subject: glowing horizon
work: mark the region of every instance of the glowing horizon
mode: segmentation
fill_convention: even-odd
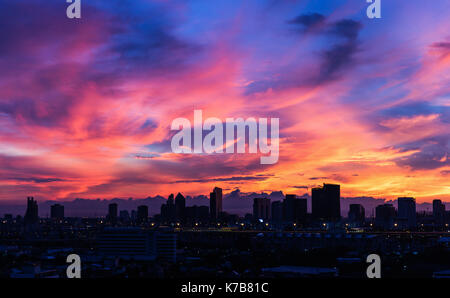
[[[288,1],[276,4],[272,1],[215,2],[141,1],[84,1],[81,20],[67,19],[65,13],[66,1],[42,1],[6,0],[1,11],[0,48],[0,201],[23,201],[28,195],[39,199],[56,199],[132,197],[139,198],[180,192],[184,195],[207,195],[215,185],[229,192],[237,188],[244,192],[281,191],[300,195],[323,183],[340,183],[342,197],[365,196],[390,199],[409,195],[422,202],[438,199],[450,202],[450,36],[448,32],[450,4],[447,0],[423,1],[383,2],[383,19],[368,19],[365,13],[366,1],[356,1],[320,3],[316,1]],[[259,154],[174,154],[169,144],[174,133],[170,128],[173,119],[182,117],[192,120],[195,109],[201,109],[204,117],[280,118],[279,162],[261,166]]]

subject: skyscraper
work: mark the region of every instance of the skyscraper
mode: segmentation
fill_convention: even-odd
[[[375,223],[376,227],[385,230],[389,230],[393,228],[394,226],[394,222],[396,214],[396,210],[392,204],[383,204],[376,207],[376,214]]]
[[[116,223],[118,214],[118,207],[117,203],[112,203],[108,205],[108,209],[107,220],[111,223]]]
[[[286,194],[285,198],[283,201],[283,220],[286,222],[303,222],[306,220],[307,210],[307,200],[298,198],[295,194]]]
[[[276,201],[271,203],[271,216],[272,222],[277,223],[281,223],[283,219],[283,202],[281,201]]]
[[[365,208],[360,204],[350,204],[349,208],[348,217],[349,221],[353,223],[357,223],[362,224],[365,220]]]
[[[440,226],[444,224],[446,210],[445,212],[445,204],[443,204],[441,200],[437,199],[436,199],[434,200],[433,201],[433,216],[434,222],[436,226]]]
[[[55,205],[51,205],[51,218],[59,220],[64,219],[64,206],[59,204],[53,204]]]
[[[294,220],[294,200],[296,199],[296,195],[292,194],[286,194],[285,198],[283,201],[283,221],[289,222],[293,222]]]
[[[185,219],[185,215],[186,201],[184,196],[180,193],[178,193],[175,199],[175,212],[176,220],[180,222],[184,223]]]
[[[171,222],[173,223],[176,219],[176,212],[175,208],[174,195],[172,194],[170,194],[166,203],[161,205],[161,217],[164,222]]]
[[[218,220],[219,216],[222,211],[222,190],[221,188],[215,187],[213,191],[213,192],[210,193],[210,212],[211,220],[215,221]]]
[[[340,219],[340,185],[332,184],[325,184],[324,182],[323,187],[312,188],[312,214],[315,220],[336,221]]]
[[[410,197],[399,197],[398,200],[398,222],[402,229],[415,229],[417,224],[416,219],[416,202],[414,198]]]
[[[137,207],[137,222],[142,223],[143,223],[147,222],[148,218],[148,206],[144,205],[142,205]]]
[[[38,223],[39,219],[38,214],[38,208],[37,201],[35,201],[33,197],[27,197],[27,207],[24,219],[25,224],[29,224],[29,225]]]
[[[304,199],[298,198],[294,200],[294,221],[297,222],[304,222],[306,221],[307,213],[307,199]]]
[[[254,198],[253,207],[253,216],[255,220],[260,220],[258,219],[266,220],[270,219],[271,215],[271,207],[270,203],[271,203],[269,198]]]

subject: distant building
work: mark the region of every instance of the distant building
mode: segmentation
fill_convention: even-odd
[[[117,221],[118,211],[118,207],[117,203],[112,203],[108,205],[108,209],[107,220],[111,223],[116,223]]]
[[[32,225],[38,223],[39,219],[38,212],[38,208],[37,201],[35,201],[33,197],[27,197],[27,207],[26,212],[24,218],[24,223],[28,225]]]
[[[161,230],[156,233],[155,237],[156,243],[156,254],[158,259],[163,262],[171,263],[175,263],[176,261],[177,234],[169,230],[165,231],[166,230]]]
[[[59,204],[53,204],[55,205],[51,205],[51,218],[53,219],[60,220],[64,219],[64,206]]]
[[[133,221],[135,221],[137,218],[137,211],[135,210],[131,210],[130,220],[131,219]]]
[[[293,222],[294,220],[294,202],[296,198],[296,195],[290,194],[286,194],[285,198],[283,201],[283,221],[288,222]]]
[[[148,221],[148,215],[149,211],[148,210],[148,206],[144,205],[142,205],[137,207],[137,222],[142,223],[144,223]]]
[[[394,227],[394,223],[396,215],[396,211],[393,205],[391,204],[384,204],[376,207],[375,211],[376,215],[375,220],[375,226],[380,229],[386,230],[390,230]]]
[[[267,220],[271,218],[271,203],[269,198],[254,198],[253,207],[253,214],[254,220],[262,219],[263,220]]]
[[[176,251],[177,235],[170,230],[148,231],[140,228],[130,227],[122,227],[118,228],[107,227],[99,235],[97,239],[97,251],[105,256],[114,257],[120,256],[122,258],[149,260],[153,260],[157,258],[164,262],[176,262]]]
[[[180,193],[178,193],[175,199],[175,212],[176,220],[179,222],[184,223],[185,221],[185,215],[186,201],[184,196]]]
[[[209,216],[209,207],[207,206],[197,206],[195,205],[190,207],[186,207],[185,210],[186,222],[192,225],[192,224],[199,223],[204,223],[208,222]]]
[[[217,187],[215,187],[213,191],[213,192],[210,193],[210,212],[211,220],[214,221],[218,220],[219,216],[222,211],[222,189]]]
[[[126,222],[130,221],[130,215],[128,211],[129,210],[121,210],[119,213],[119,217],[122,222]]]
[[[276,201],[271,203],[271,216],[272,222],[277,223],[281,223],[283,220],[283,205],[282,201]]]
[[[416,202],[414,198],[410,197],[399,197],[398,200],[398,217],[397,222],[400,228],[405,229],[414,229],[417,227],[416,210]]]
[[[323,184],[323,187],[317,187],[312,189],[312,215],[315,220],[334,221],[339,220],[341,216],[340,211],[340,185],[332,184]]]
[[[361,224],[364,223],[365,219],[365,208],[360,204],[350,204],[349,208],[348,217],[349,221],[353,223],[357,223]]]
[[[162,221],[167,223],[171,223],[175,222],[176,218],[176,211],[175,206],[174,195],[172,194],[170,194],[166,203],[161,205],[161,219]]]
[[[123,228],[105,228],[98,237],[97,242],[97,248],[100,253],[106,256],[110,256],[114,257],[119,256],[124,258],[129,257],[137,258],[138,257],[152,259],[156,259],[156,243],[154,238],[154,234],[139,228],[121,227]]]
[[[435,225],[440,226],[444,225],[446,212],[445,208],[445,204],[443,204],[441,200],[437,199],[433,200],[433,217]]]
[[[306,220],[307,210],[307,200],[303,199],[297,198],[297,196],[293,194],[287,194],[283,202],[283,221],[288,222],[303,222]]]
[[[294,200],[294,221],[299,222],[305,222],[307,217],[307,199],[304,199],[298,198]]]

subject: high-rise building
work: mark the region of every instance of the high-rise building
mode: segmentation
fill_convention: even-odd
[[[307,200],[298,198],[295,194],[286,194],[285,198],[283,201],[283,220],[286,222],[303,222],[306,220],[307,210]]]
[[[307,199],[304,199],[298,198],[294,200],[294,221],[299,222],[304,222],[306,221],[307,213]]]
[[[294,202],[296,198],[296,195],[292,194],[286,194],[285,198],[283,201],[283,221],[288,222],[293,222],[294,220]]]
[[[55,205],[51,205],[51,218],[53,219],[60,220],[64,219],[64,206],[59,204],[53,204]]]
[[[441,200],[437,199],[436,199],[434,200],[433,201],[433,216],[435,225],[440,226],[441,226],[444,224],[446,211],[445,208],[445,204],[443,204]]]
[[[281,201],[276,201],[271,203],[271,218],[273,223],[281,223],[283,220],[283,202]]]
[[[175,211],[176,221],[184,223],[185,221],[185,215],[186,201],[184,196],[180,193],[178,193],[175,199]]]
[[[350,204],[349,208],[348,217],[349,221],[353,223],[357,223],[362,224],[365,220],[365,208],[360,204]]]
[[[398,218],[397,220],[400,227],[400,228],[405,229],[415,229],[417,225],[416,216],[416,202],[414,198],[410,197],[399,197],[397,201],[398,203]]]
[[[384,204],[376,207],[375,227],[380,228],[380,229],[389,230],[393,228],[396,215],[396,211],[393,205],[391,204]]]
[[[25,224],[29,224],[30,225],[38,223],[39,219],[38,212],[38,208],[37,201],[35,201],[33,197],[27,197],[27,207],[24,219]]]
[[[332,184],[325,184],[324,182],[323,187],[317,187],[312,189],[312,215],[315,220],[334,221],[339,220],[341,216],[340,211],[340,185]]]
[[[213,192],[210,193],[210,212],[211,220],[215,221],[219,219],[219,215],[222,213],[222,189],[217,187],[215,187],[213,191]]]
[[[118,214],[118,207],[117,203],[112,203],[108,205],[108,209],[107,220],[111,223],[116,223]]]
[[[147,222],[148,218],[148,206],[144,205],[142,205],[137,207],[137,222],[142,223],[143,223]]]
[[[269,198],[254,198],[253,209],[253,216],[255,220],[260,220],[258,219],[266,220],[270,219],[271,215],[271,203]]]
[[[163,222],[172,223],[176,221],[176,211],[175,206],[174,195],[172,194],[170,194],[166,203],[161,205],[161,218]]]

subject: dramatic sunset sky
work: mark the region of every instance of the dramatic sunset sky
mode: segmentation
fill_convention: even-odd
[[[450,0],[382,1],[382,19],[367,19],[365,0],[343,1],[275,1],[271,0],[219,1],[82,0],[82,19],[67,19],[65,0],[2,0],[0,6],[0,201],[22,201],[31,194],[39,200],[53,199],[133,197],[140,198],[179,191],[187,195],[208,194],[215,185],[220,186],[228,192],[238,187],[243,192],[281,190],[286,193],[307,194],[311,187],[327,182],[341,184],[341,196],[370,196],[378,198],[413,196],[420,202],[435,199],[450,200]],[[275,165],[261,165],[258,154],[175,154],[171,152],[171,121],[179,116],[193,120],[193,109],[202,109],[205,117],[256,117],[278,117],[280,121],[280,159]]]

